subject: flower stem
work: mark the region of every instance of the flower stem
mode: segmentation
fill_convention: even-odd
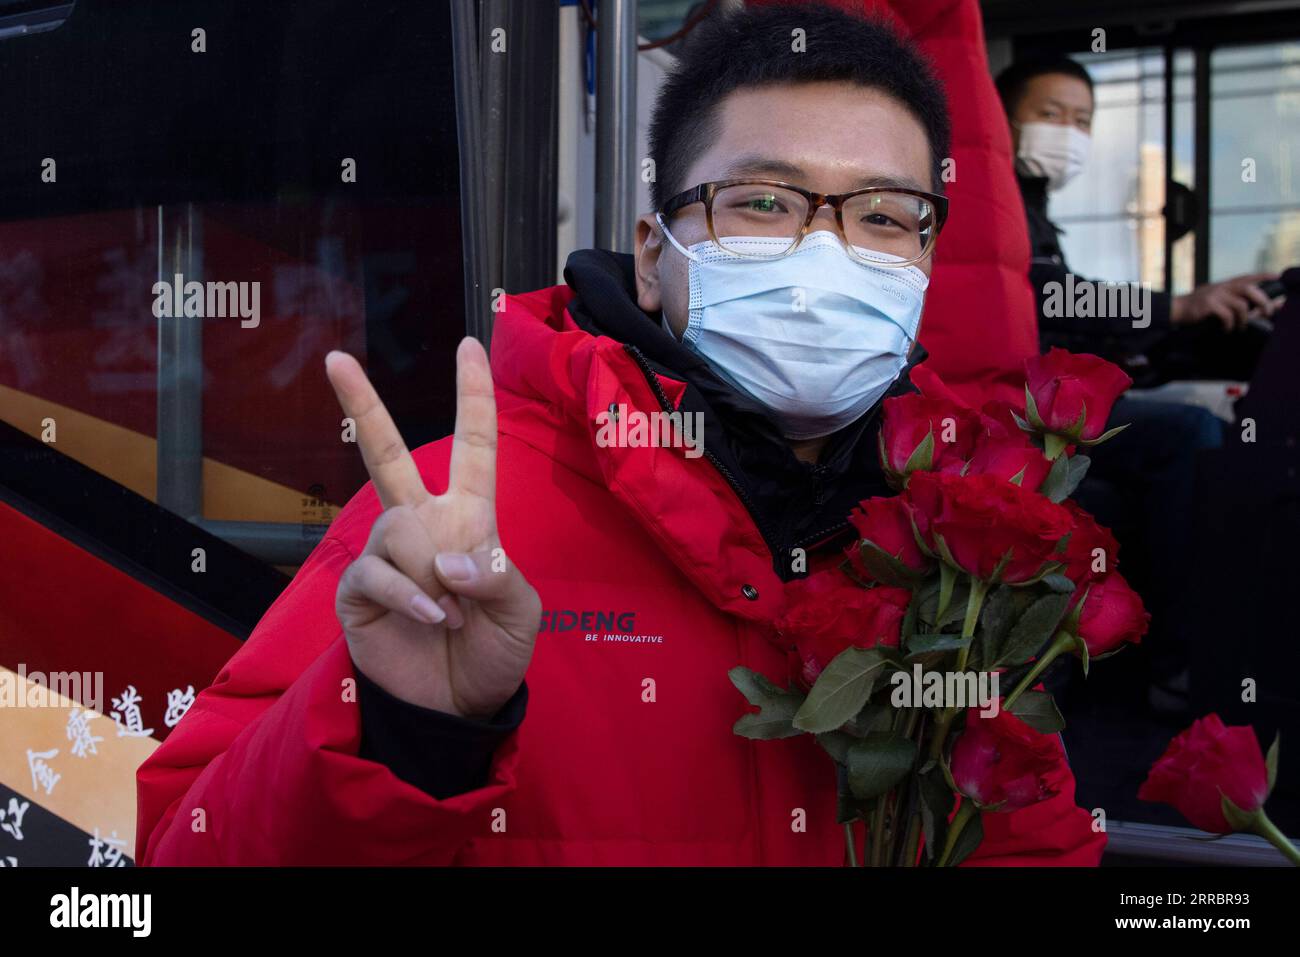
[[[914,867],[919,853],[919,843],[921,835],[921,816],[918,810],[911,817],[903,845],[904,856],[900,866],[905,867]]]
[[[847,822],[843,825],[845,832],[847,853],[849,866],[855,868],[859,866],[857,859],[855,841],[852,822]]]
[[[971,576],[970,589],[962,632],[962,637],[973,639],[984,599],[988,593],[991,583]],[[970,642],[960,650],[958,657],[957,670],[964,672],[970,651]]]
[[[933,736],[930,743],[929,758],[939,760],[942,755],[943,747],[949,727],[956,716],[955,709],[941,709],[935,719]]]
[[[1300,866],[1300,851],[1291,841],[1268,817],[1261,806],[1255,815],[1252,831],[1267,840],[1277,848],[1293,865]]]
[[[1073,647],[1075,639],[1067,632],[1062,630],[1057,632],[1052,643],[1035,663],[1032,669],[1018,684],[1011,694],[1004,699],[1002,708],[1009,711],[1014,703],[1022,693],[1032,687],[1042,673],[1059,655]]]
[[[964,797],[948,829],[943,850],[935,866],[946,867],[954,849],[958,838],[967,825],[975,810],[974,803],[969,797]]]
[[[887,794],[882,794],[878,799],[872,814],[870,825],[873,838],[870,860],[870,867],[882,867],[882,858],[885,848],[884,822],[886,809]]]

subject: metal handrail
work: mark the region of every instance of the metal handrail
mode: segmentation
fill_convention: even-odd
[[[1264,839],[1254,835],[1234,834],[1219,838],[1194,828],[1115,821],[1110,821],[1107,826],[1108,841],[1103,863],[1110,864],[1119,863],[1116,858],[1132,859],[1133,863],[1229,867],[1290,866],[1284,856]]]

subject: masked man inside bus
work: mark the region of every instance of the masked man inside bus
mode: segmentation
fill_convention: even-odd
[[[1095,106],[1093,82],[1085,67],[1065,56],[1021,59],[1001,72],[995,81],[1010,127],[1017,174],[1027,216],[1031,247],[1030,280],[1037,298],[1040,347],[1101,355],[1126,369],[1139,389],[1178,379],[1249,380],[1269,335],[1256,320],[1272,316],[1280,304],[1258,287],[1277,275],[1261,273],[1205,284],[1182,296],[1142,288],[1139,284],[1096,281],[1071,274],[1058,238],[1066,232],[1048,217],[1048,196],[1079,176],[1098,176],[1087,171]],[[1114,404],[1109,425],[1128,426],[1117,438],[1092,450],[1089,477],[1076,493],[1080,503],[1118,534],[1126,553],[1126,566],[1154,618],[1141,654],[1149,664],[1148,704],[1155,712],[1186,718],[1189,684],[1187,642],[1195,627],[1182,592],[1196,558],[1196,527],[1192,516],[1197,453],[1223,444],[1223,422],[1201,406],[1128,394]]]
[[[939,171],[950,137],[944,95],[917,51],[885,28],[817,5],[755,7],[701,24],[658,96],[651,133],[656,209],[638,220],[635,256],[587,249],[569,257],[565,285],[509,298],[494,327],[491,370],[482,346],[466,339],[458,351],[455,436],[410,452],[354,359],[333,352],[326,367],[372,477],[240,651],[140,772],[141,863],[842,864],[834,766],[808,736],[755,744],[731,731],[745,707],[726,675],[738,663],[783,678],[787,654],[769,635],[800,552],[841,558],[851,506],[886,489],[876,457],[882,399],[907,389],[944,202]],[[1052,798],[991,824],[971,863],[1096,864],[1104,839],[1073,801],[1073,780],[1061,755]],[[702,445],[681,449],[600,440],[599,426],[669,409],[700,418]],[[792,52],[795,32],[806,34],[806,50]]]
[[[1271,317],[1281,304],[1260,289],[1260,283],[1279,278],[1273,273],[1248,274],[1201,285],[1183,296],[1153,291],[1142,307],[1119,310],[1117,315],[1101,315],[1100,298],[1087,310],[1070,310],[1059,292],[1090,282],[1069,270],[1058,238],[1066,232],[1048,217],[1049,196],[1080,176],[1098,176],[1087,171],[1095,106],[1092,78],[1084,67],[1069,57],[1028,58],[1011,64],[995,80],[1011,129],[1017,176],[1026,208],[1031,244],[1031,281],[1039,302],[1040,339],[1044,350],[1053,346],[1100,355],[1124,367],[1140,389],[1176,379],[1249,379],[1268,334],[1251,320]]]

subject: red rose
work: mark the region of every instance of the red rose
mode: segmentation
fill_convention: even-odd
[[[1078,586],[1107,577],[1117,564],[1119,545],[1110,530],[1097,524],[1092,516],[1071,500],[1061,503],[1074,521],[1064,560],[1067,566],[1063,573]]]
[[[1142,600],[1117,571],[1089,586],[1079,623],[1079,634],[1086,644],[1089,656],[1093,657],[1113,651],[1126,642],[1138,643],[1147,632],[1151,616],[1146,612]]]
[[[1215,713],[1195,722],[1176,737],[1150,771],[1138,794],[1141,800],[1165,803],[1174,807],[1193,825],[1205,831],[1224,834],[1234,830],[1224,817],[1221,802],[1221,793],[1247,814],[1261,807],[1267,796],[1267,770],[1260,746],[1252,728],[1248,726],[1226,727]]]
[[[991,429],[999,426],[1008,430],[1022,431],[1016,421],[1016,415],[1023,421],[1024,417],[1024,410],[1002,400],[994,399],[986,402],[981,409],[981,416],[987,428]]]
[[[898,647],[902,622],[912,594],[908,589],[881,586],[865,589],[853,582],[836,568],[816,573],[786,585],[787,610],[774,626],[784,642],[793,647],[797,680],[810,688],[827,664],[848,647],[868,648],[877,646]]]
[[[1011,811],[1023,808],[1054,796],[1060,788],[1056,784],[1063,761],[1062,753],[1052,736],[1037,731],[1008,711],[1000,710],[992,717],[981,717],[976,709],[967,710],[965,727],[954,743],[951,755],[950,770],[958,790],[984,807],[993,806],[1000,811]]]
[[[958,568],[980,579],[989,580],[1004,555],[1011,554],[998,580],[1013,584],[1027,581],[1038,575],[1045,563],[1060,560],[1057,547],[1073,525],[1069,512],[1047,498],[991,475],[960,476],[915,472],[905,495],[914,508],[915,519],[922,538],[940,555],[940,539]]]
[[[854,507],[849,519],[863,539],[867,540],[911,570],[920,573],[928,572],[935,562],[923,553],[917,544],[909,506],[901,496],[871,498]],[[846,550],[855,567],[866,577],[874,577],[863,564],[859,544],[853,544]]]
[[[929,434],[932,438],[932,452],[929,461],[921,464],[920,469],[928,471],[960,471],[971,452],[981,429],[978,413],[968,407],[940,398],[933,398],[917,393],[913,393],[885,400],[880,437],[882,464],[888,475],[905,476],[907,463]]]
[[[1131,378],[1115,365],[1094,355],[1073,353],[1054,347],[1048,353],[1025,360],[1028,391],[1045,431],[1077,440],[1093,440],[1103,433],[1114,402],[1132,383]],[[1086,419],[1080,426],[1079,419],[1086,411]]]
[[[922,364],[913,367],[909,373],[909,378],[922,394],[930,398],[942,400],[956,406],[968,407],[968,403],[963,400],[959,395],[945,384],[934,370],[927,365]]]
[[[1007,428],[1002,420],[983,415],[982,419],[984,427],[975,444],[966,474],[988,474],[1008,482],[1020,474],[1020,487],[1036,492],[1049,473],[1052,464],[1018,427]]]

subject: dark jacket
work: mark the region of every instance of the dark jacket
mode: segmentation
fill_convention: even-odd
[[[1063,232],[1048,216],[1047,179],[1019,176],[1018,180],[1026,210],[1031,247],[1030,280],[1037,300],[1040,348],[1044,351],[1057,346],[1078,353],[1093,353],[1121,365],[1136,379],[1141,379],[1148,363],[1146,352],[1166,336],[1170,329],[1171,295],[1153,290],[1150,295],[1150,315],[1140,321],[1150,323],[1143,328],[1135,328],[1133,316],[1083,316],[1061,315],[1058,305],[1069,300],[1067,293],[1071,289],[1078,291],[1083,283],[1098,282],[1071,273],[1058,239]]]

